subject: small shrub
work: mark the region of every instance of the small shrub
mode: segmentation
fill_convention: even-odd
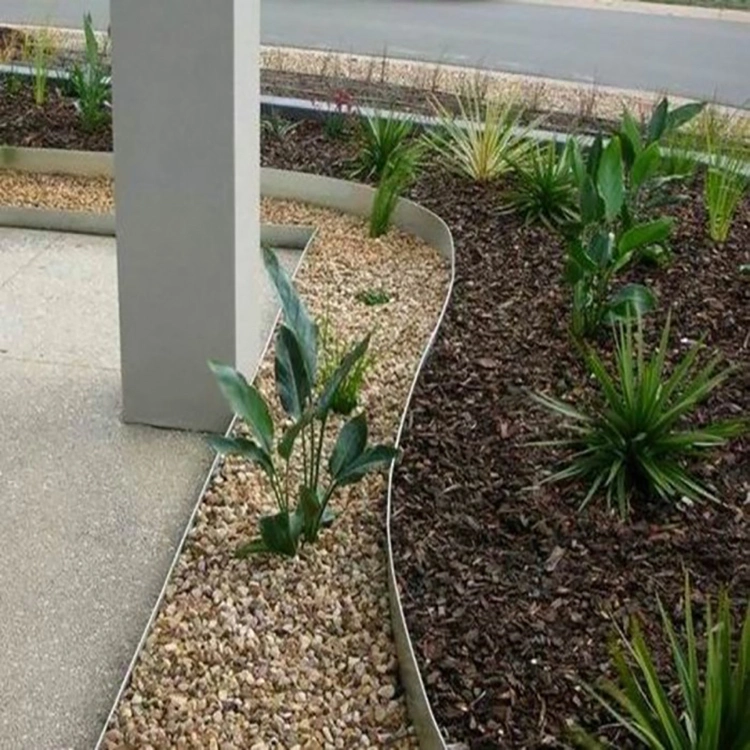
[[[334,396],[331,403],[331,408],[333,412],[342,416],[349,416],[359,404],[361,391],[368,373],[376,362],[373,355],[368,353],[359,360],[351,369]],[[320,378],[323,383],[327,382],[341,365],[345,358],[350,348],[349,344],[338,339],[332,330],[328,319],[326,318],[320,331],[321,351]]]
[[[576,184],[571,165],[571,143],[567,144],[562,154],[558,154],[557,147],[553,142],[532,149],[527,162],[516,167],[516,176],[518,183],[510,198],[511,205],[524,219],[527,224],[541,223],[553,230],[578,221]]]
[[[727,240],[736,212],[750,185],[750,161],[746,161],[740,153],[715,150],[709,153],[709,165],[706,173],[704,195],[704,200],[708,216],[709,235],[714,242],[723,243]]]
[[[729,377],[732,368],[716,371],[720,360],[716,357],[700,368],[695,367],[702,343],[696,344],[674,367],[669,378],[665,372],[669,343],[670,322],[669,318],[662,333],[659,347],[647,361],[640,319],[635,334],[631,323],[621,324],[615,332],[615,372],[611,376],[602,359],[590,348],[586,349],[586,364],[605,398],[599,414],[592,416],[579,411],[569,404],[545,395],[534,395],[537,402],[568,420],[575,437],[546,444],[565,446],[575,450],[568,466],[545,480],[549,482],[578,478],[590,481],[590,486],[581,504],[582,509],[599,493],[604,494],[609,508],[616,506],[622,519],[628,517],[633,500],[678,499],[683,496],[694,500],[715,498],[707,489],[690,476],[682,464],[684,458],[705,448],[722,445],[728,440],[746,431],[747,423],[741,420],[723,422],[692,429],[682,427],[681,423],[712,391]]]
[[[282,142],[296,130],[300,126],[301,122],[293,122],[281,116],[273,110],[268,116],[262,118],[261,125],[261,131],[281,142]]]
[[[288,424],[278,438],[269,407],[261,393],[234,368],[215,362],[209,363],[220,389],[235,413],[245,421],[252,438],[213,436],[209,442],[220,453],[240,456],[258,465],[267,477],[277,505],[277,513],[260,519],[260,536],[236,551],[241,558],[254,553],[270,553],[295,556],[302,544],[316,542],[321,529],[334,520],[328,503],[339,488],[359,482],[369,472],[389,465],[397,455],[395,448],[385,445],[368,445],[367,415],[361,413],[344,424],[329,455],[326,478],[322,469],[326,429],[338,391],[368,351],[369,336],[359,342],[346,353],[337,368],[322,378],[318,363],[319,329],[310,317],[293,284],[270,249],[263,249],[264,262],[281,300],[284,318],[275,339],[275,373],[277,394]],[[293,454],[298,447],[302,455],[301,462],[293,461]]]
[[[84,128],[89,131],[94,131],[109,119],[109,102],[111,83],[111,79],[103,63],[103,56],[100,50],[94,30],[91,14],[87,13],[84,17],[85,55],[85,62],[83,66],[76,64],[71,75],[71,83],[77,99],[77,106]]]
[[[510,171],[514,165],[522,164],[534,145],[524,137],[537,123],[521,126],[522,109],[513,101],[486,100],[475,91],[457,99],[459,112],[458,117],[450,112],[437,99],[432,102],[441,124],[427,136],[432,147],[452,171],[479,182],[494,180]]]
[[[677,685],[673,686],[671,679],[660,675],[637,619],[632,621],[630,639],[618,627],[619,643],[613,648],[613,659],[618,675],[617,683],[603,681],[601,692],[586,688],[608,711],[616,723],[649,750],[748,750],[750,744],[750,605],[747,609],[738,638],[733,625],[731,602],[726,592],[720,593],[715,619],[710,600],[706,606],[705,649],[699,649],[695,629],[690,582],[686,574],[684,602],[685,634],[680,639],[675,625],[662,604],[658,601],[663,630],[670,647]],[[578,743],[590,748],[604,748],[596,740],[578,731]]]
[[[362,126],[362,141],[361,150],[352,173],[352,177],[373,178],[379,180],[386,171],[390,164],[399,160],[404,151],[409,148],[409,139],[412,135],[414,130],[413,123],[407,119],[401,119],[378,117],[364,119]]]
[[[357,293],[355,297],[357,301],[367,306],[376,306],[388,303],[391,299],[391,295],[386,291],[382,289],[367,289]]]

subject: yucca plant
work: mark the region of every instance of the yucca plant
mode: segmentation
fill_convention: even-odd
[[[409,141],[414,132],[414,126],[411,120],[383,117],[378,116],[365,119],[361,127],[361,150],[350,176],[379,180],[391,164],[399,160],[404,152],[410,148]]]
[[[569,141],[560,155],[555,143],[551,142],[541,146],[536,146],[530,152],[526,161],[516,166],[515,173],[517,184],[510,197],[510,206],[521,215],[527,224],[541,223],[550,229],[555,230],[577,221],[579,217],[577,208],[578,198],[571,161],[572,145]]]
[[[721,152],[720,147],[712,146],[709,152],[709,163],[706,174],[704,196],[706,209],[708,214],[708,228],[711,239],[719,243],[726,242],[737,210],[750,185],[750,161],[737,149]]]
[[[699,650],[693,615],[690,581],[686,574],[684,607],[685,617],[685,633],[683,639],[678,636],[677,629],[659,599],[658,604],[664,632],[669,643],[677,685],[658,673],[657,667],[637,620],[632,621],[630,638],[618,627],[619,642],[614,648],[613,659],[619,678],[617,683],[606,681],[601,685],[601,692],[586,688],[605,708],[619,725],[649,750],[750,750],[750,604],[737,639],[734,628],[731,603],[727,592],[720,593],[715,617],[710,601],[706,606],[705,627],[705,651]],[[589,748],[604,748],[600,743],[579,730],[578,743]]]
[[[703,449],[718,446],[747,430],[747,423],[742,420],[724,421],[696,428],[685,427],[682,420],[733,372],[732,367],[719,370],[720,356],[712,357],[705,365],[697,366],[702,343],[695,344],[673,368],[670,376],[666,375],[666,362],[669,349],[670,316],[665,324],[657,350],[647,360],[640,317],[635,329],[630,321],[618,325],[615,330],[614,374],[610,374],[602,358],[591,347],[584,349],[587,367],[599,386],[604,399],[600,412],[593,416],[579,411],[569,404],[546,395],[534,394],[536,402],[566,419],[574,438],[541,443],[570,448],[574,451],[568,466],[543,481],[550,482],[580,478],[591,483],[581,505],[581,509],[599,494],[603,495],[609,507],[616,508],[623,519],[628,516],[633,500],[650,501],[657,499],[717,499],[710,491],[691,476],[683,464],[685,458]]]
[[[530,130],[538,124],[538,120],[525,126],[521,125],[522,109],[512,100],[485,99],[477,91],[469,91],[465,96],[457,97],[458,115],[450,111],[436,99],[432,102],[439,121],[439,126],[428,135],[428,141],[450,170],[479,182],[494,180],[510,171],[514,165],[522,164],[533,148],[532,142],[526,138]]]
[[[294,122],[286,119],[275,111],[271,111],[270,114],[261,119],[261,130],[278,141],[282,142],[296,130],[301,125],[301,121]]]
[[[267,477],[277,505],[277,513],[260,518],[260,536],[236,551],[240,557],[255,553],[270,553],[295,556],[303,543],[315,543],[321,529],[334,519],[328,503],[339,488],[359,482],[369,472],[390,464],[398,453],[392,446],[369,445],[367,418],[363,412],[348,420],[340,430],[327,462],[327,477],[322,469],[326,430],[337,393],[359,361],[367,355],[370,336],[353,346],[323,381],[318,365],[319,330],[307,311],[292,282],[271,250],[263,249],[264,261],[282,304],[284,318],[275,339],[275,377],[279,400],[289,422],[278,439],[269,407],[262,394],[232,367],[215,362],[209,363],[222,393],[232,408],[245,422],[253,437],[212,436],[209,443],[220,453],[240,456],[258,465]],[[301,469],[291,461],[297,447],[301,451]]]

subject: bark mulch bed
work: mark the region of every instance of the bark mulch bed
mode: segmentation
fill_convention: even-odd
[[[5,76],[0,78],[0,145],[19,147],[96,151],[112,151],[112,129],[108,123],[91,133],[83,128],[73,99],[66,95],[63,87],[49,80],[46,100],[42,106],[35,105],[31,83],[19,77]]]
[[[27,147],[98,151],[111,151],[113,142],[111,123],[107,123],[93,133],[83,129],[73,99],[66,94],[65,87],[50,81],[47,101],[40,107],[35,104],[30,81],[19,76],[0,76],[0,144],[18,147]],[[351,112],[358,107],[372,107],[376,109],[394,108],[421,114],[433,114],[430,94],[424,90],[392,84],[342,79],[322,75],[304,74],[269,70],[262,73],[262,93],[301,99],[308,102],[336,101],[342,97],[351,104]],[[607,128],[611,123],[585,114],[541,113],[529,111],[526,116],[532,118],[543,115],[545,127],[573,132],[597,132],[600,127]],[[434,93],[448,108],[455,108],[455,95]]]
[[[661,665],[668,663],[658,627],[656,595],[679,617],[685,570],[690,571],[697,605],[728,584],[739,608],[750,593],[750,439],[745,438],[695,464],[698,476],[714,485],[726,505],[637,508],[626,525],[596,507],[578,514],[581,486],[535,486],[561,455],[525,444],[560,432],[558,422],[531,404],[528,391],[542,391],[583,403],[594,403],[596,394],[567,336],[568,297],[561,282],[563,249],[547,231],[523,227],[514,217],[500,214],[501,188],[476,186],[432,168],[417,183],[411,196],[444,217],[454,234],[457,252],[457,280],[453,301],[414,398],[395,486],[395,529],[396,559],[408,622],[437,719],[451,740],[465,742],[473,749],[563,747],[570,721],[593,728],[610,721],[579,686],[609,672],[608,657],[613,621],[624,624],[628,615],[640,614]],[[742,368],[697,414],[698,421],[749,413],[750,389],[750,285],[737,268],[750,259],[750,201],[745,201],[724,249],[707,240],[699,184],[688,189],[689,201],[672,211],[679,216],[670,266],[631,274],[653,285],[662,307],[647,321],[652,340],[672,306],[674,356],[704,333],[708,345]],[[265,143],[264,164],[344,175],[353,151],[340,143],[327,141],[317,125],[302,127],[282,143]],[[605,734],[618,747],[630,746],[611,726]]]

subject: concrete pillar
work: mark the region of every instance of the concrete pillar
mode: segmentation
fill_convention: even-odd
[[[263,279],[259,222],[259,42],[260,0],[111,0],[115,171],[123,401],[123,420],[160,426],[212,431],[226,428],[230,415],[206,366],[207,359],[215,358],[249,371],[257,362]]]

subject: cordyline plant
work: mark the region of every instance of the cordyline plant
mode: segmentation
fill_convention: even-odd
[[[234,368],[214,362],[209,363],[221,391],[233,409],[244,421],[252,434],[252,438],[215,436],[210,438],[211,445],[220,453],[240,456],[259,466],[268,478],[277,506],[277,513],[260,519],[260,537],[239,548],[237,554],[242,557],[255,553],[273,553],[294,557],[303,543],[315,543],[321,529],[334,519],[328,504],[337,489],[359,482],[367,473],[390,464],[397,454],[397,449],[386,445],[368,445],[367,417],[362,413],[348,420],[341,429],[327,462],[327,474],[322,470],[325,431],[337,393],[355,366],[367,353],[370,336],[366,337],[350,350],[324,383],[319,382],[318,361],[319,332],[317,324],[311,319],[292,282],[270,249],[263,249],[264,262],[281,300],[284,318],[275,340],[275,375],[277,392],[282,407],[291,422],[278,437],[268,405],[261,393]],[[298,473],[292,465],[292,458],[297,447],[301,452],[302,474],[298,485],[292,485]]]
[[[619,643],[614,647],[613,658],[618,675],[617,683],[604,681],[600,692],[584,686],[605,708],[619,725],[649,750],[748,750],[750,746],[750,605],[746,611],[739,638],[735,638],[730,601],[726,592],[720,593],[716,618],[709,601],[706,608],[705,647],[699,650],[695,630],[689,579],[686,574],[685,591],[685,637],[680,640],[675,626],[662,604],[658,601],[663,627],[671,650],[673,667],[677,680],[676,689],[660,675],[637,620],[632,621],[630,638],[618,627]],[[591,750],[604,750],[604,745],[579,729],[573,733],[578,744]]]
[[[715,496],[689,474],[682,462],[685,457],[707,448],[719,446],[747,431],[748,423],[743,419],[719,422],[692,429],[682,425],[682,420],[733,372],[733,368],[717,369],[721,358],[714,357],[701,367],[696,367],[702,341],[693,346],[673,368],[669,377],[665,372],[669,342],[670,320],[665,324],[658,349],[647,360],[644,348],[642,327],[640,317],[635,332],[631,323],[620,324],[615,333],[614,374],[610,373],[600,356],[589,347],[586,351],[586,364],[604,396],[604,406],[598,414],[590,415],[579,411],[569,404],[546,395],[537,394],[532,397],[541,405],[564,418],[574,436],[568,439],[544,442],[540,445],[569,447],[575,451],[567,467],[547,478],[546,482],[580,478],[588,481],[590,486],[581,504],[582,509],[598,494],[603,494],[610,508],[616,506],[622,519],[628,516],[633,498],[642,500],[686,498],[716,500]]]

